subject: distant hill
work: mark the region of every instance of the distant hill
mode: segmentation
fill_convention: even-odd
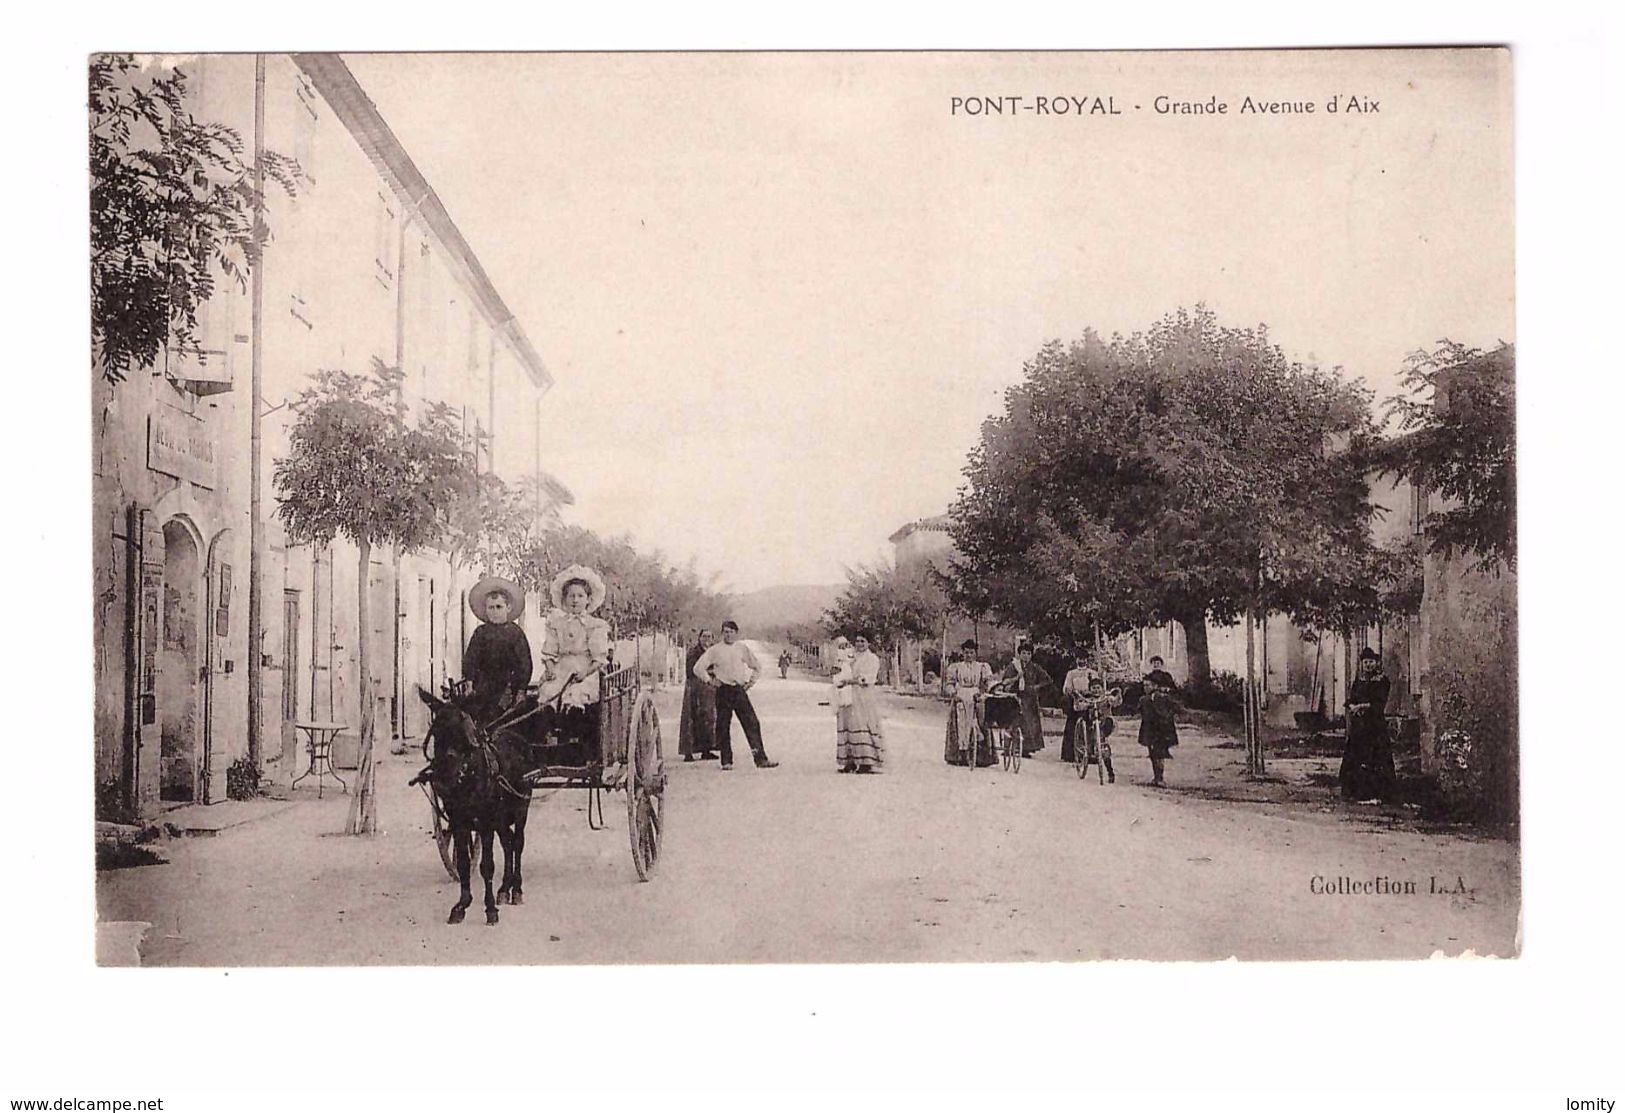
[[[779,585],[731,596],[729,602],[730,614],[740,624],[743,636],[770,639],[781,637],[786,626],[819,620],[825,610],[832,607],[845,587],[844,583],[824,585]]]

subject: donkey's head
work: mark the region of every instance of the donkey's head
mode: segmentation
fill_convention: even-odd
[[[441,699],[419,686],[418,695],[432,715],[427,737],[433,741],[433,754],[437,758],[471,750],[478,745],[478,729],[471,715],[454,699]]]

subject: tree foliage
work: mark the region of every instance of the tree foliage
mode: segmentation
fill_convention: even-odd
[[[1403,433],[1386,447],[1385,464],[1437,497],[1423,525],[1431,551],[1447,556],[1463,551],[1483,566],[1516,568],[1515,497],[1516,493],[1514,363],[1514,347],[1503,344],[1488,352],[1445,339],[1436,349],[1415,352],[1406,362],[1402,379],[1410,393],[1389,399],[1388,412],[1398,419]]]
[[[440,541],[447,527],[447,515],[467,483],[467,457],[459,431],[433,406],[420,415],[417,425],[409,425],[399,388],[400,371],[375,362],[372,373],[364,375],[338,370],[322,370],[293,403],[297,418],[290,432],[288,453],[275,462],[273,479],[278,515],[292,540],[328,544],[339,536],[371,546],[394,545],[407,552]]]
[[[580,563],[596,569],[606,582],[607,599],[598,613],[622,632],[685,631],[695,626],[718,626],[723,616],[724,600],[705,583],[692,566],[674,567],[658,552],[640,552],[627,537],[605,538],[580,525],[553,524],[544,530],[516,555],[508,570],[529,594],[548,600],[552,579],[567,566]]]
[[[374,546],[390,546],[404,552],[444,540],[449,511],[465,486],[470,457],[458,428],[451,422],[444,407],[427,407],[414,425],[407,423],[399,370],[375,361],[371,374],[360,375],[340,370],[322,370],[292,404],[297,417],[290,432],[288,452],[274,463],[273,479],[278,514],[292,541],[326,545],[343,536],[357,545],[357,695],[360,720],[361,760],[346,829],[351,834],[371,833],[378,828],[368,579]]]
[[[440,518],[438,543],[453,566],[473,566],[494,570],[513,577],[520,558],[534,540],[542,518],[529,489],[511,487],[492,471],[479,469],[478,460],[481,441],[461,435],[458,411],[440,402],[427,406],[422,422],[437,440],[444,439],[458,444],[459,463],[452,475],[448,502],[437,508]]]
[[[1324,621],[1371,588],[1380,566],[1370,541],[1366,461],[1375,434],[1368,394],[1333,372],[1289,360],[1264,329],[1222,327],[1210,310],[1172,312],[1143,333],[1106,339],[1091,330],[1069,345],[1050,341],[1025,365],[1023,381],[1007,391],[1004,412],[988,420],[965,470],[967,482],[953,510],[953,532],[961,555],[952,573],[955,602],[1065,644],[1089,644],[1095,625],[1106,635],[1171,620],[1201,628],[1205,618],[1233,622],[1249,607]]]
[[[92,350],[106,380],[119,382],[133,370],[153,367],[165,350],[204,361],[198,338],[198,310],[215,292],[215,270],[245,289],[248,272],[270,235],[262,218],[263,198],[240,136],[228,126],[196,120],[187,107],[187,76],[177,68],[148,75],[129,55],[97,55],[89,65],[89,104]],[[268,150],[261,164],[266,177],[293,196],[301,173],[296,161]]]
[[[832,635],[865,631],[874,643],[883,648],[894,647],[900,638],[932,639],[941,634],[949,609],[948,598],[940,581],[928,563],[900,568],[884,565],[862,565],[847,569],[847,586],[823,619],[824,629]]]

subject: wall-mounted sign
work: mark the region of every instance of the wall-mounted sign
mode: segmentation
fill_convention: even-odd
[[[160,409],[148,416],[148,467],[152,470],[191,482],[207,489],[213,489],[215,484],[215,445],[203,423],[186,415]]]

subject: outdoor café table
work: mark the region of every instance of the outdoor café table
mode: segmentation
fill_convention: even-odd
[[[331,747],[336,736],[347,728],[347,724],[323,721],[294,721],[295,729],[306,733],[309,764],[306,772],[295,778],[290,789],[307,776],[314,774],[318,776],[318,799],[322,797],[324,774],[333,776],[347,794],[347,785],[338,775],[331,761]]]

